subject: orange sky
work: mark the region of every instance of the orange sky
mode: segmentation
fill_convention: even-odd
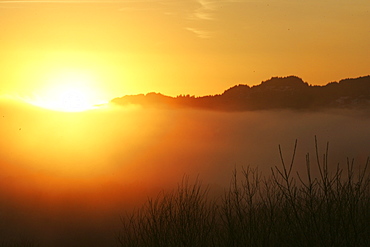
[[[55,86],[64,74],[79,74],[90,79],[84,83],[96,92],[96,100],[106,100],[127,94],[145,93],[154,91],[173,96],[181,94],[202,95],[221,93],[226,89],[236,84],[256,84],[273,76],[298,75],[311,84],[321,84],[349,77],[356,77],[369,74],[370,54],[370,2],[365,0],[292,1],[262,0],[192,0],[180,1],[176,0],[68,1],[0,1],[1,32],[0,41],[0,95],[8,94],[29,97],[40,95],[45,88]]]
[[[273,112],[226,113],[191,110],[176,111],[161,109],[142,109],[138,107],[101,107],[97,110],[83,111],[113,98],[129,94],[156,92],[172,96],[181,94],[200,95],[218,94],[237,84],[255,85],[274,76],[297,75],[310,84],[325,84],[331,81],[370,74],[370,1],[365,0],[92,0],[0,0],[0,208],[4,232],[0,232],[0,238],[9,233],[17,234],[29,226],[23,222],[29,222],[30,235],[42,239],[48,236],[53,241],[63,238],[68,242],[73,234],[84,236],[74,228],[75,223],[90,236],[101,231],[111,231],[100,222],[115,227],[123,208],[127,209],[164,188],[173,186],[186,175],[204,178],[205,184],[228,185],[233,167],[252,164],[268,170],[280,160],[276,149],[279,143],[288,150],[296,138],[303,140],[298,153],[303,160],[314,135],[333,143],[333,164],[337,164],[344,155],[355,156],[360,162],[368,156],[369,119],[345,114],[320,112],[311,115],[307,113]],[[8,99],[23,99],[32,105]],[[43,246],[56,246],[46,241]]]

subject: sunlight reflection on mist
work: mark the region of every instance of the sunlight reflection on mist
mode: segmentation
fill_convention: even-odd
[[[212,111],[149,109],[134,107],[125,108],[114,107],[77,113],[65,113],[43,110],[30,106],[2,102],[0,118],[0,188],[1,210],[8,215],[16,215],[27,214],[24,219],[15,219],[7,216],[5,222],[13,222],[8,231],[22,231],[34,223],[35,218],[39,218],[38,229],[29,234],[37,237],[45,235],[43,229],[52,229],[47,236],[52,240],[56,235],[71,234],[76,231],[76,227],[95,234],[105,241],[119,223],[119,214],[124,210],[138,205],[149,196],[153,196],[162,189],[172,188],[187,174],[194,178],[198,176],[206,184],[210,184],[213,189],[220,190],[228,185],[233,169],[248,165],[258,166],[260,171],[269,172],[271,166],[280,165],[278,147],[280,143],[285,158],[289,161],[293,148],[295,139],[298,139],[295,170],[302,170],[306,152],[314,153],[314,136],[318,136],[320,152],[324,152],[326,141],[330,142],[329,164],[335,166],[338,162],[345,166],[346,158],[355,158],[356,164],[363,165],[369,155],[370,118],[363,114],[352,111],[295,112],[291,111],[271,111],[237,112],[229,113]],[[89,222],[106,226],[106,230],[96,230]],[[50,242],[44,240],[47,246]]]
[[[13,105],[3,108],[1,123],[1,158],[14,165],[28,169],[41,170],[56,174],[77,177],[96,176],[107,173],[123,173],[128,177],[144,177],[151,173],[155,174],[164,169],[180,174],[187,173],[202,173],[206,176],[213,171],[213,167],[221,166],[227,170],[236,165],[273,166],[278,162],[277,146],[280,144],[290,151],[296,138],[299,142],[298,151],[304,158],[304,153],[313,151],[313,139],[315,135],[324,143],[329,141],[335,159],[345,159],[346,155],[363,160],[368,153],[367,146],[370,133],[368,128],[369,118],[351,111],[333,112],[326,111],[320,112],[265,111],[227,113],[197,110],[144,109],[137,107],[110,107],[78,113],[68,113],[49,111],[27,106]]]

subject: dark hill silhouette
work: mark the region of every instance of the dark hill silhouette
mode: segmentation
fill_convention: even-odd
[[[324,86],[312,86],[305,82],[301,78],[294,76],[287,77],[274,77],[255,86],[251,87],[247,85],[237,85],[228,89],[219,95],[214,95],[198,97],[187,95],[182,95],[175,97],[166,96],[158,93],[152,93],[136,95],[129,95],[113,99],[112,102],[119,105],[137,104],[146,107],[155,107],[178,108],[187,107],[226,111],[268,110],[269,109],[302,109],[315,110],[329,108],[343,108],[370,109],[370,76],[361,77],[353,79],[345,79],[338,82],[331,82]]]

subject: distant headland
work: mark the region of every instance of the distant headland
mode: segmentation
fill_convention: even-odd
[[[153,93],[134,95],[128,95],[111,100],[112,103],[119,105],[140,105],[144,107],[177,108],[194,108],[221,111],[246,111],[259,110],[282,109],[312,110],[336,108],[351,109],[370,109],[370,75],[361,77],[344,79],[337,82],[331,82],[323,86],[310,85],[297,76],[279,77],[274,77],[259,84],[251,87],[247,85],[240,84],[232,87],[226,90],[221,94],[196,97],[197,96],[181,95],[174,97],[167,96],[159,93]]]

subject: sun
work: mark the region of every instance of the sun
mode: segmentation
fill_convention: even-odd
[[[98,99],[98,93],[96,89],[94,89],[94,81],[90,77],[85,74],[74,72],[70,72],[68,73],[63,73],[48,81],[47,85],[36,93],[30,103],[37,106],[51,110],[67,112],[80,112],[96,108],[96,105],[104,103]]]
[[[42,104],[41,106],[54,110],[69,112],[77,112],[92,109],[94,104],[91,98],[91,93],[89,89],[71,85],[67,85],[65,86],[61,86],[49,91],[53,92]]]

